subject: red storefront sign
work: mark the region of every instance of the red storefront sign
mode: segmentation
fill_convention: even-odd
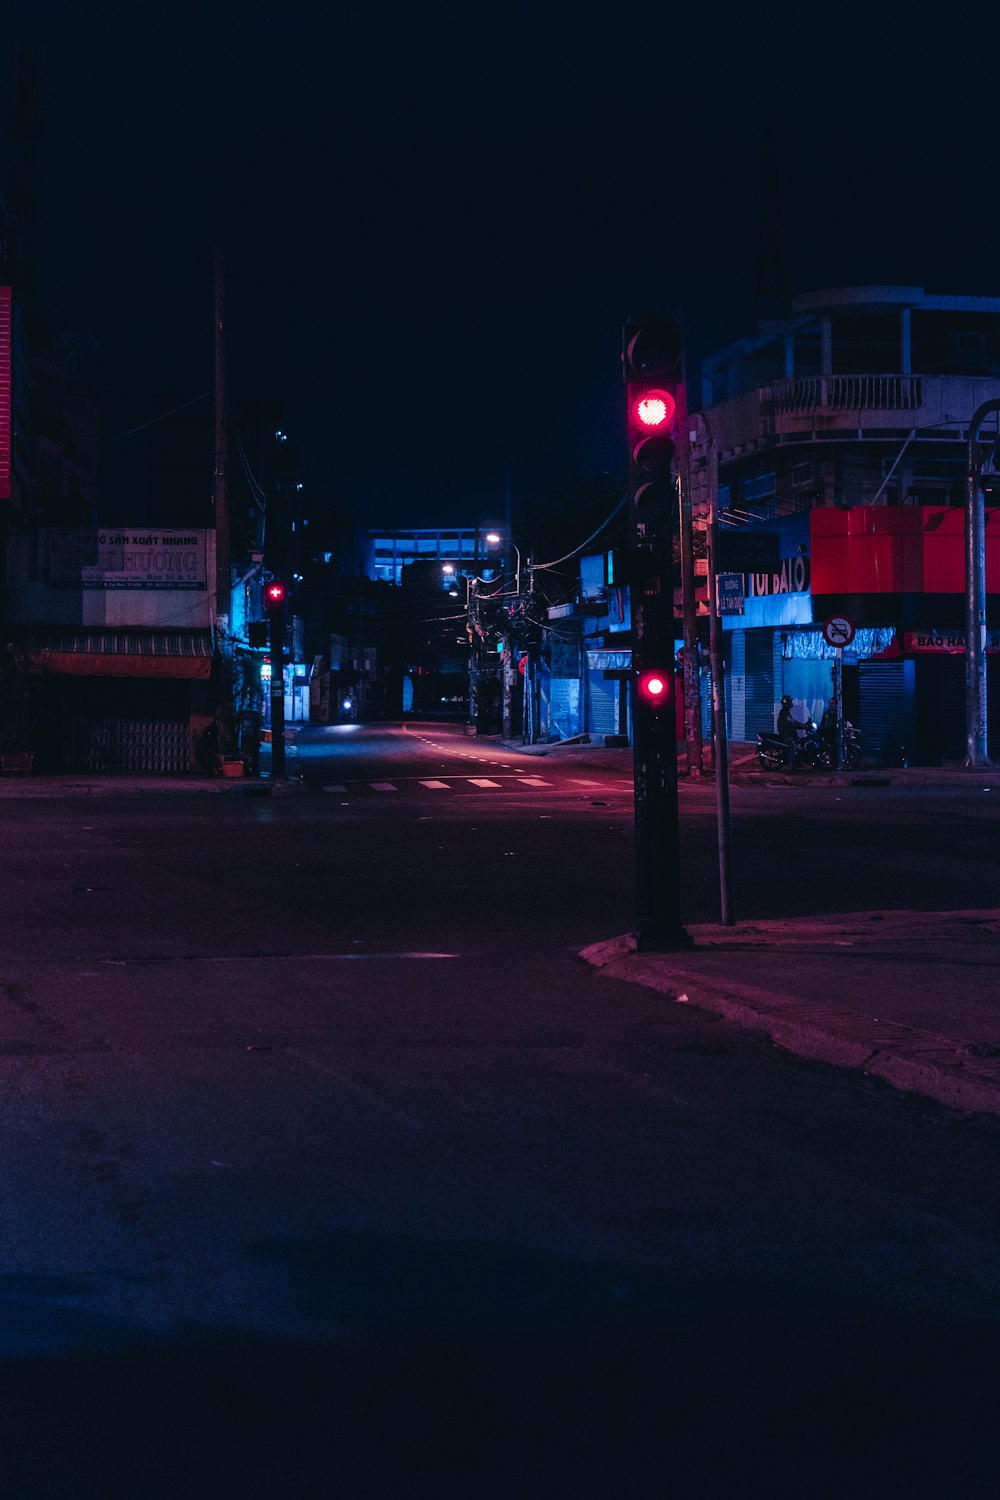
[[[951,631],[945,632],[910,630],[900,631],[903,651],[907,653],[919,653],[939,655],[952,655],[965,654],[967,637],[965,631]],[[987,634],[986,645],[987,652],[1000,652],[1000,634]]]

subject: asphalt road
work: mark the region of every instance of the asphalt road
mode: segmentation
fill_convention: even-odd
[[[3,1264],[0,1268],[0,1493],[20,1496],[553,1495],[985,1494],[995,1492],[995,1346],[1000,1318],[998,1123],[954,1114],[854,1074],[788,1057],[760,1038],[594,973],[575,958],[579,947],[631,925],[631,788],[616,756],[508,758],[445,727],[305,733],[295,749],[307,789],[266,799],[208,796],[5,802],[0,973]],[[734,788],[739,901],[760,914],[841,909],[844,890],[926,910],[996,883],[998,853],[991,797]],[[717,915],[712,790],[681,788],[687,920]]]

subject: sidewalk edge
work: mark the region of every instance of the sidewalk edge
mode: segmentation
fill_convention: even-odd
[[[791,996],[740,987],[741,993],[725,989],[684,968],[682,956],[637,954],[632,936],[623,936],[589,945],[578,956],[603,975],[657,991],[675,1003],[689,1004],[749,1030],[763,1031],[778,1046],[802,1057],[862,1071],[901,1091],[918,1094],[962,1113],[986,1113],[1000,1118],[1000,1059],[974,1058],[964,1044],[942,1036],[892,1022],[882,1022],[845,1008],[817,1005]],[[821,1016],[839,1023],[824,1027]]]

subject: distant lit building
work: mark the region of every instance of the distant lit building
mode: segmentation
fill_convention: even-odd
[[[451,563],[458,574],[489,574],[503,566],[505,532],[503,526],[484,525],[470,528],[432,528],[371,530],[367,535],[363,568],[363,574],[374,581],[402,584],[403,567],[415,562],[437,561],[442,564]]]

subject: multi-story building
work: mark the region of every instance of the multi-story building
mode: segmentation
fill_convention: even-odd
[[[791,693],[800,716],[819,716],[842,671],[844,712],[861,727],[866,751],[874,761],[960,759],[964,750],[965,486],[968,426],[981,403],[1000,398],[1000,298],[934,295],[907,285],[827,290],[794,299],[789,317],[761,324],[757,331],[704,361],[702,408],[691,420],[691,492],[697,523],[708,505],[711,449],[717,455],[720,570],[729,575],[724,586],[730,735],[743,740],[773,726],[780,696]],[[1000,508],[986,504],[988,624],[1000,627]],[[1000,745],[999,634],[993,633],[986,657],[994,740]],[[843,616],[855,632],[848,643],[834,646],[824,636],[824,621]]]

